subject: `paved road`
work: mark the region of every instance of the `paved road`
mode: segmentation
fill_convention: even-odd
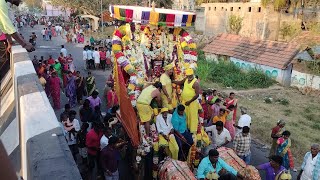
[[[35,26],[33,29],[29,28],[25,29],[22,33],[27,39],[33,30],[38,36],[37,44],[35,52],[30,53],[30,58],[32,59],[34,55],[37,55],[39,59],[42,55],[46,60],[50,54],[56,59],[58,56],[60,51],[60,47],[63,43],[70,54],[71,53],[74,59],[74,62],[76,66],[77,70],[80,70],[82,75],[86,75],[87,71],[83,71],[82,54],[83,44],[66,44],[66,40],[59,37],[53,37],[52,41],[43,41],[42,39],[41,30],[44,26]],[[267,158],[269,151],[265,146],[258,143],[254,141],[251,148],[252,156],[252,165],[256,166],[260,164],[268,162]],[[91,72],[96,78],[96,85],[99,91],[99,92],[103,92],[104,87],[107,76],[111,73],[109,71],[96,70]],[[67,103],[67,99],[65,95],[61,94],[62,104],[63,105]],[[55,112],[58,118],[63,109]],[[293,179],[297,179],[296,178],[297,173],[292,172]],[[264,173],[261,172],[262,179],[265,179]],[[79,107],[74,108],[78,113]],[[104,108],[102,108],[102,111],[105,111],[105,104],[104,102]],[[104,101],[105,103],[105,98],[100,98]],[[269,131],[270,127],[265,129]]]

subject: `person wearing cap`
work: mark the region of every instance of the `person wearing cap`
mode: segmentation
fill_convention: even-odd
[[[242,132],[242,128],[245,126],[249,127],[250,129],[251,123],[251,118],[247,113],[247,108],[241,106],[240,109],[242,115],[240,117],[238,121],[238,124],[233,126],[237,127],[235,128],[237,129],[236,134],[240,133]]]
[[[172,63],[171,63],[164,67],[165,72],[160,76],[160,81],[163,87],[162,86],[161,98],[162,102],[162,106],[168,108],[171,113],[174,107],[172,105],[172,82],[170,78],[170,77],[173,73],[173,67]]]
[[[174,81],[172,82],[179,85],[183,85],[183,90],[181,96],[182,100],[182,104],[184,104],[186,108],[187,124],[189,129],[191,133],[196,133],[198,125],[198,111],[199,103],[197,100],[199,96],[200,90],[200,86],[197,80],[194,76],[194,74],[193,69],[187,69],[185,72],[187,78],[181,81]]]
[[[269,156],[275,155],[276,153],[277,146],[277,142],[278,138],[279,138],[283,135],[282,134],[285,130],[284,128],[286,123],[285,122],[284,120],[280,119],[277,123],[277,127],[276,125],[273,129],[272,127],[271,138],[273,139],[272,144],[270,151]]]
[[[154,113],[153,109],[150,104],[151,104],[152,100],[155,99],[157,103],[158,107],[160,107],[162,106],[161,99],[161,92],[162,86],[161,82],[156,82],[152,85],[150,85],[142,90],[137,100],[137,105],[136,105],[139,117],[141,122],[144,124],[146,132],[146,135],[149,136],[150,130],[150,122],[153,118],[154,117]]]
[[[320,145],[318,144],[312,144],[311,147],[311,151],[305,154],[303,162],[301,166],[301,170],[299,174],[297,179],[300,180],[316,180],[320,179]]]
[[[285,167],[281,166],[281,165],[283,162],[283,158],[281,156],[277,155],[274,155],[270,157],[270,161],[267,163],[262,164],[256,167],[258,170],[262,170],[266,171],[266,180],[279,180],[280,175],[285,171],[286,171]]]
[[[162,107],[161,112],[156,118],[156,125],[159,135],[159,147],[161,147],[168,146],[171,154],[170,157],[173,159],[178,159],[179,147],[176,141],[174,134],[174,129],[172,123],[171,124],[172,115],[168,113],[168,108],[163,108]]]
[[[211,173],[215,173],[220,177],[217,179],[222,180],[237,180],[237,177],[242,178],[242,174],[241,176],[234,168],[227,164],[224,160],[219,157],[219,152],[215,149],[211,149],[208,156],[202,159],[198,167],[197,172],[197,179],[204,180],[210,172]]]

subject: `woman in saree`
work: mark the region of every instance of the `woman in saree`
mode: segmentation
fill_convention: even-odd
[[[71,54],[69,54],[66,60],[67,61],[69,70],[74,74],[75,74],[75,66],[73,60],[73,58]]]
[[[294,169],[294,164],[292,154],[290,149],[291,145],[291,139],[289,138],[291,133],[289,131],[285,131],[282,133],[282,137],[280,137],[277,141],[277,149],[276,154],[282,157],[283,159],[283,161],[282,166],[283,166],[288,170],[290,169],[288,168]]]
[[[84,35],[82,33],[80,34],[79,43],[84,43]]]
[[[56,37],[57,35],[55,29],[55,27],[53,25],[51,28],[51,33],[53,37]]]
[[[57,72],[53,71],[55,72],[52,72],[50,80],[49,79],[50,85],[50,94],[52,98],[53,102],[53,108],[57,110],[61,108],[60,101],[60,90],[62,86],[61,85],[61,81],[59,77],[57,76]]]
[[[107,93],[106,95],[107,97],[107,110],[108,110],[113,107],[119,105],[118,102],[118,98],[114,90],[114,85],[112,85],[111,84],[110,89]]]
[[[236,119],[237,107],[237,103],[238,99],[235,99],[235,93],[231,92],[229,95],[228,99],[227,97],[226,99],[224,103],[224,104],[226,107],[227,109],[230,105],[234,105],[235,107],[233,111],[233,119],[234,123]]]
[[[77,100],[78,104],[81,104],[82,103],[82,99],[84,95],[85,89],[85,85],[84,78],[85,77],[81,76],[80,71],[77,71],[76,76],[77,76],[76,79],[76,88]]]
[[[91,72],[88,72],[88,77],[86,78],[86,82],[87,94],[88,92],[87,96],[91,96],[91,95],[96,89],[95,81],[95,77],[93,76],[92,76]]]
[[[277,126],[273,127],[272,129],[271,138],[273,139],[272,144],[269,155],[270,158],[271,156],[276,154],[277,142],[278,138],[280,138],[281,137],[283,132],[285,129],[284,130],[285,124],[286,124],[284,120],[282,120],[282,119],[277,122]]]
[[[235,107],[234,105],[229,105],[231,106],[228,106],[229,113],[226,118],[225,127],[229,132],[232,139],[234,139],[236,132],[235,134],[235,129],[234,124],[235,124],[233,120],[233,116]]]
[[[69,103],[71,107],[72,108],[76,106],[76,101],[77,97],[76,90],[76,85],[75,78],[72,73],[73,72],[69,71],[67,77],[67,82],[65,90],[66,94],[67,98],[68,96],[69,102]]]

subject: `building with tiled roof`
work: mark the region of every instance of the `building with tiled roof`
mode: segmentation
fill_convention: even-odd
[[[207,59],[212,59],[216,60],[220,57],[224,57],[224,59],[229,60],[234,63],[241,68],[247,70],[251,68],[257,68],[262,70],[268,75],[276,80],[282,84],[286,85],[290,85],[291,74],[292,66],[291,62],[299,51],[297,44],[262,40],[258,40],[246,37],[242,37],[238,35],[230,34],[221,34],[213,38],[212,42],[205,46],[203,50],[205,53]]]

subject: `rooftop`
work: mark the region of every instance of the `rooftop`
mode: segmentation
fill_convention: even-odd
[[[257,64],[264,65],[281,69],[285,69],[288,65],[293,59],[299,51],[297,44],[293,43],[287,43],[271,41],[261,40],[246,37],[242,37],[238,35],[230,34],[223,33],[213,38],[212,42],[205,46],[203,50],[205,53],[209,53],[228,56],[232,57]]]

